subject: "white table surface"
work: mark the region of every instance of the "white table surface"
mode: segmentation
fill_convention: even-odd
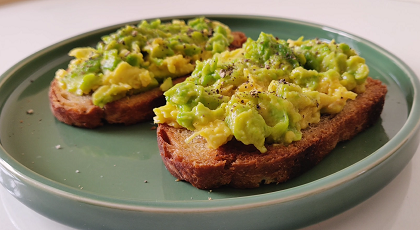
[[[262,15],[297,19],[325,25],[351,33],[371,41],[391,52],[401,59],[420,77],[420,0],[398,0],[366,1],[360,0],[348,1],[330,0],[302,1],[280,0],[276,1],[254,0],[229,1],[225,0],[197,0],[193,1],[183,0],[172,1],[154,0],[121,0],[115,1],[95,0],[16,1],[10,0],[0,0],[0,74],[27,56],[54,43],[81,33],[107,26],[147,18],[191,14],[229,14]],[[306,230],[325,229],[420,229],[420,149],[402,172],[386,187],[364,202],[345,212],[325,221],[306,228]],[[0,230],[57,229],[73,229],[42,216],[28,208],[10,195],[4,188],[0,185]]]

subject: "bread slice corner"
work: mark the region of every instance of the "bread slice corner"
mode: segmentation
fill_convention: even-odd
[[[102,108],[93,104],[91,95],[76,95],[65,90],[60,87],[56,78],[51,83],[49,90],[49,96],[50,108],[54,116],[60,121],[66,124],[86,128],[96,128],[103,125],[105,123],[131,125],[143,121],[150,120],[154,117],[153,108],[166,104],[165,103],[165,99],[163,95],[163,91],[158,87],[143,93],[125,97],[116,101],[111,102],[107,104]],[[174,85],[185,80],[187,76],[173,79]]]

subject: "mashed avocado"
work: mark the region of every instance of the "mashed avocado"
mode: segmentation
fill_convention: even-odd
[[[166,123],[175,127],[184,127],[195,132],[187,141],[199,135],[206,139],[209,147],[216,148],[228,142],[233,137],[247,145],[252,144],[262,152],[266,151],[265,143],[271,143],[287,144],[301,139],[302,135],[301,130],[306,128],[309,124],[319,122],[321,114],[325,113],[330,114],[338,113],[342,110],[348,99],[356,99],[357,93],[364,92],[364,85],[369,71],[364,59],[358,56],[355,51],[345,44],[337,44],[333,41],[326,43],[317,39],[304,41],[302,37],[296,41],[290,40],[286,41],[278,39],[269,34],[261,33],[257,41],[249,38],[241,49],[217,54],[212,58],[203,62],[198,61],[196,68],[190,77],[184,82],[176,85],[165,92],[167,104],[154,110],[156,115],[154,119],[155,123]]]
[[[60,69],[56,74],[62,88],[78,95],[89,94],[93,92],[92,99],[94,104],[103,107],[106,103],[114,101],[131,94],[139,93],[156,87],[165,82],[161,89],[169,89],[172,81],[166,79],[179,77],[190,73],[194,70],[196,61],[210,58],[216,53],[226,51],[233,39],[230,29],[224,24],[201,17],[192,19],[187,22],[180,20],[174,20],[170,23],[161,23],[160,19],[149,22],[143,21],[136,26],[128,25],[109,35],[102,37],[102,41],[98,43],[96,48],[87,47],[72,49],[68,55],[75,57],[70,63],[67,70]]]

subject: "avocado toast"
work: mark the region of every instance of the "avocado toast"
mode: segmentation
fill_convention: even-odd
[[[156,114],[154,121],[159,124],[157,129],[158,143],[162,159],[169,172],[180,180],[184,180],[201,189],[213,189],[224,185],[240,188],[253,188],[265,184],[283,182],[304,172],[318,163],[341,141],[348,140],[375,123],[381,114],[387,89],[380,81],[368,77],[369,71],[364,59],[346,44],[336,44],[335,41],[323,42],[317,39],[303,41],[303,39],[284,41],[262,32],[257,42],[249,39],[241,49],[216,55],[211,59],[199,64],[191,76],[165,93],[167,104],[154,110]]]
[[[102,37],[96,48],[88,47],[76,48],[70,51],[69,55],[75,57],[70,63],[67,69],[58,70],[49,90],[49,98],[51,111],[58,120],[67,124],[87,128],[94,128],[109,123],[133,124],[153,118],[153,108],[164,104],[163,92],[175,84],[184,80],[186,76],[192,72],[195,66],[195,61],[209,59],[213,54],[222,52],[226,50],[239,48],[246,39],[245,35],[240,32],[233,32],[224,24],[201,17],[192,19],[187,22],[180,20],[174,20],[170,23],[162,23],[159,19],[149,22],[144,20],[137,25],[128,25],[109,35]]]

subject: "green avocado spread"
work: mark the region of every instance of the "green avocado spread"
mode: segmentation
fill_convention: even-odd
[[[92,94],[92,100],[94,104],[102,107],[107,103],[117,100],[126,96],[139,93],[157,87],[163,83],[162,90],[171,88],[171,79],[191,73],[194,69],[196,61],[209,59],[216,53],[220,53],[227,50],[233,39],[230,29],[224,24],[201,17],[190,20],[186,22],[181,20],[174,20],[170,23],[163,23],[158,19],[150,22],[142,21],[137,26],[128,25],[109,35],[102,37],[96,48],[88,47],[76,48],[70,51],[69,55],[75,57],[70,63],[67,70],[61,69],[55,72],[61,87],[77,95]]]
[[[364,92],[364,87],[369,71],[364,59],[357,55],[355,51],[345,44],[338,44],[334,41],[324,42],[318,39],[308,40],[280,40],[269,34],[261,33],[257,41],[249,38],[242,48],[232,51],[222,52],[205,61],[198,61],[195,69],[191,76],[187,78],[185,82],[178,84],[165,92],[167,104],[155,109],[154,123],[166,123],[175,127],[184,127],[195,132],[186,141],[190,141],[195,137],[199,135],[206,139],[209,148],[217,148],[234,138],[248,145],[253,145],[261,152],[267,151],[265,144],[276,143],[286,145],[294,141],[300,140],[302,136],[301,130],[307,128],[309,124],[319,122],[321,114],[332,114],[339,113],[345,105],[348,99],[354,100],[358,93]]]

